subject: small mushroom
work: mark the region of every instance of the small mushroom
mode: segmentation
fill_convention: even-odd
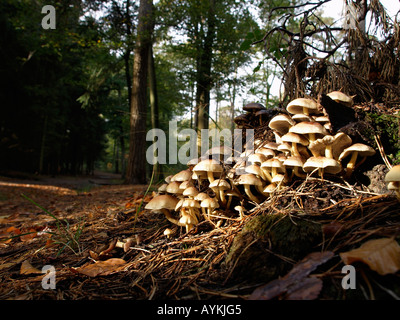
[[[292,176],[294,175],[298,177],[303,179],[306,178],[306,174],[304,173],[303,168],[304,163],[303,158],[294,156],[290,156],[292,157],[288,157],[283,163],[284,166],[288,168],[292,169]]]
[[[317,135],[322,137],[328,134],[328,132],[320,123],[316,122],[300,122],[294,126],[289,129],[289,132],[306,135],[311,143],[317,139]]]
[[[199,180],[199,184],[201,184],[200,177],[201,173],[206,173],[208,179],[210,183],[214,181],[215,180],[214,175],[214,173],[219,175],[223,172],[223,168],[219,161],[218,161],[214,159],[206,159],[199,162],[193,169],[193,173],[194,171],[197,175]]]
[[[328,96],[333,100],[346,106],[350,107],[354,104],[353,99],[354,96],[349,96],[339,91],[333,91],[327,94],[327,96]]]
[[[400,201],[400,165],[395,165],[389,170],[385,176],[385,182],[388,183],[388,190],[394,190],[396,194],[397,199]]]
[[[272,130],[274,130],[283,135],[287,133],[288,132],[290,127],[294,126],[296,123],[289,115],[285,114],[278,114],[271,119],[268,125]]]
[[[174,177],[171,178],[171,182],[178,181],[176,182],[181,182],[190,180],[192,175],[192,173],[190,169],[186,169],[184,170],[183,170],[172,176]]]
[[[287,105],[286,109],[289,113],[293,114],[297,114],[301,113],[306,115],[310,115],[312,113],[318,113],[319,109],[318,105],[314,100],[306,98],[298,98],[293,100]]]
[[[200,204],[201,207],[207,209],[207,217],[204,217],[209,220],[210,220],[210,216],[213,210],[220,207],[219,206],[218,201],[214,198],[205,198]]]
[[[234,209],[235,210],[239,212],[239,215],[242,220],[244,217],[244,213],[246,210],[243,206],[237,205],[239,206],[235,206]]]
[[[169,221],[177,225],[180,225],[179,220],[173,217],[170,211],[173,211],[179,201],[176,197],[169,195],[159,195],[155,197],[150,201],[149,201],[145,207],[145,209],[150,210],[153,212],[162,212]]]
[[[303,170],[306,172],[311,172],[317,169],[318,169],[318,173],[321,178],[322,179],[323,179],[324,173],[335,174],[339,173],[342,169],[342,167],[340,163],[334,159],[324,157],[320,156],[322,157],[311,157],[307,159],[303,166]]]
[[[339,157],[339,161],[342,161],[347,157],[351,155],[350,159],[346,166],[346,169],[345,178],[349,178],[354,170],[357,159],[359,156],[363,159],[357,164],[361,164],[365,160],[367,156],[371,156],[375,154],[376,152],[373,148],[367,145],[360,143],[356,143],[348,147],[341,153]]]
[[[217,179],[210,183],[209,187],[216,193],[217,197],[221,202],[222,206],[226,204],[226,200],[224,192],[227,190],[231,189],[231,187],[230,183],[223,179]]]
[[[291,155],[294,156],[300,157],[301,155],[298,148],[298,145],[308,146],[309,145],[309,141],[301,135],[296,133],[290,132],[289,132],[283,136],[282,137],[282,141],[290,143],[291,147]]]
[[[244,187],[246,195],[250,198],[250,199],[258,204],[260,201],[252,192],[250,187],[252,186],[256,186],[257,185],[261,187],[262,183],[261,179],[252,174],[244,174],[238,177],[240,178],[237,180],[237,184],[245,186]]]
[[[190,197],[188,198],[194,199],[197,194],[199,193],[197,189],[193,186],[191,186],[187,188],[183,191],[182,195],[185,196]]]

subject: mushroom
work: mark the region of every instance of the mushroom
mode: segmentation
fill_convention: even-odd
[[[265,175],[260,166],[254,164],[246,167],[245,170],[246,173],[253,174],[265,181],[266,181],[270,182],[269,177]],[[261,186],[258,186],[257,190],[262,193],[263,188],[262,184]]]
[[[192,175],[192,173],[190,169],[186,169],[184,170],[183,170],[172,176],[174,177],[171,178],[171,182],[178,181],[176,182],[181,182],[190,180]]]
[[[214,191],[217,196],[217,197],[221,202],[222,206],[226,204],[226,201],[224,193],[227,190],[231,189],[231,187],[230,183],[223,179],[217,179],[210,183],[209,187]]]
[[[400,165],[395,165],[389,170],[385,176],[385,182],[388,183],[388,190],[394,190],[396,194],[397,199],[400,201]]]
[[[229,209],[231,205],[233,198],[236,197],[240,199],[242,198],[241,194],[233,190],[228,190],[225,195],[228,199],[227,201],[226,208],[228,208]]]
[[[214,147],[208,150],[205,154],[206,159],[212,158],[219,161],[223,162],[223,161],[231,156],[233,151],[232,148],[224,146],[219,146],[221,147]]]
[[[327,96],[328,96],[333,100],[346,106],[350,107],[354,104],[353,99],[354,96],[349,96],[339,91],[333,91],[327,94]]]
[[[278,114],[271,119],[268,125],[272,130],[274,130],[283,135],[287,133],[290,130],[288,129],[297,123],[288,115],[286,114]]]
[[[356,143],[346,148],[340,155],[338,159],[341,161],[347,157],[351,155],[351,157],[348,163],[347,162],[345,178],[349,178],[355,168],[355,164],[359,155],[363,158],[362,159],[359,163],[360,164],[365,161],[366,157],[374,155],[376,152],[373,148],[367,145],[360,143]]]
[[[284,166],[292,169],[292,176],[294,175],[298,177],[303,179],[306,178],[306,174],[304,173],[303,168],[304,162],[302,158],[297,156],[292,156],[288,158],[283,162],[283,164]]]
[[[163,184],[158,188],[158,192],[159,194],[163,194],[167,192],[166,190],[168,185],[168,184],[165,183]]]
[[[266,176],[267,176],[269,181],[272,181],[273,178],[276,174],[281,173],[285,173],[286,170],[284,166],[281,161],[277,158],[272,158],[267,160],[261,164],[261,168]],[[271,179],[268,178],[272,177],[271,178]]]
[[[327,130],[319,123],[317,122],[300,122],[294,126],[289,129],[289,132],[291,132],[299,134],[307,135],[310,142],[310,143],[316,140],[317,139],[317,135],[322,137],[328,134]]]
[[[181,183],[176,181],[171,181],[166,188],[167,193],[175,194],[177,195],[181,195],[183,191],[179,187]]]
[[[350,146],[353,140],[349,136],[342,132],[338,132],[335,136],[327,135],[322,138],[318,139],[311,143],[310,142],[309,148],[312,152],[314,156],[324,156],[333,159],[338,160],[341,153],[345,148]]]
[[[258,103],[248,103],[250,104],[246,104],[243,108],[244,111],[250,112],[254,113],[261,110],[265,110],[266,109],[262,104]]]
[[[176,205],[179,201],[176,197],[169,195],[159,195],[155,197],[150,201],[149,201],[145,207],[145,209],[151,210],[153,212],[162,212],[169,221],[177,225],[180,225],[179,220],[173,217],[170,211],[175,210]]]
[[[166,228],[163,233],[167,238],[170,238],[174,233],[174,231],[172,229],[168,228]]]
[[[324,157],[320,156],[321,157],[311,157],[307,159],[303,166],[303,170],[306,172],[311,172],[317,169],[318,169],[318,173],[321,178],[323,179],[324,173],[335,174],[339,173],[342,169],[342,167],[340,163],[334,159]]]
[[[200,192],[193,186],[191,186],[187,188],[182,192],[183,196],[186,196],[192,199],[196,198],[194,197]]]
[[[181,213],[181,217],[179,220],[179,222],[181,226],[185,226],[186,232],[187,233],[191,231],[198,222],[197,218],[186,212],[186,210],[182,210]]]
[[[257,148],[255,151],[256,154],[263,154],[266,158],[266,160],[275,156],[275,151],[269,148],[263,147],[259,147],[261,148]]]
[[[308,146],[309,145],[309,141],[307,139],[297,133],[289,132],[283,136],[282,137],[282,141],[290,143],[291,147],[291,155],[293,156],[297,156],[297,157],[301,156],[298,147],[299,144],[304,146]]]
[[[244,186],[245,192],[248,197],[253,201],[257,203],[260,203],[260,201],[252,192],[250,188],[252,185],[255,186],[257,185],[261,187],[262,183],[261,179],[252,174],[244,174],[238,177],[237,184],[242,185]]]
[[[287,105],[286,109],[289,113],[293,114],[297,114],[301,113],[307,115],[311,114],[312,113],[318,113],[319,109],[318,105],[314,100],[306,98],[298,98],[293,100]]]
[[[239,212],[239,215],[242,220],[244,217],[244,213],[246,210],[243,206],[237,205],[239,206],[235,206],[234,209],[235,210]]]
[[[210,216],[213,210],[220,207],[219,206],[218,201],[214,198],[207,198],[202,201],[201,200],[200,206],[207,209],[207,219],[210,220]]]
[[[201,192],[202,193],[198,193],[194,198],[195,200],[199,201],[200,205],[202,201],[206,199],[210,198],[207,193]],[[203,207],[201,207],[202,212],[204,217],[207,218],[205,208]]]
[[[197,174],[199,182],[199,184],[201,184],[200,175],[205,172],[210,183],[214,181],[215,180],[214,176],[214,172],[215,173],[221,174],[223,172],[223,168],[219,161],[218,161],[214,159],[205,159],[207,160],[203,160],[196,165],[193,169],[193,171]]]

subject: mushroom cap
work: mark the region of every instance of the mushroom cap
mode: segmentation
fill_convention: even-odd
[[[161,210],[159,209],[175,210],[175,208],[179,200],[175,197],[171,195],[158,195],[148,202],[146,206],[145,205],[145,209],[152,210]]]
[[[168,176],[164,179],[167,184],[169,184],[170,183],[173,176],[174,175],[170,175]]]
[[[342,160],[354,152],[359,152],[357,153],[361,156],[371,156],[375,154],[376,152],[373,148],[367,145],[360,143],[356,143],[352,145],[343,150],[339,157],[339,160]]]
[[[234,123],[238,125],[239,125],[244,122],[247,122],[249,119],[249,115],[247,114],[241,114],[237,116],[234,119]]]
[[[274,150],[273,150],[269,148],[264,147],[260,147],[254,151],[256,152],[254,153],[259,154],[263,154],[266,158],[267,159],[274,157],[276,155]]]
[[[321,157],[311,157],[307,159],[303,166],[303,170],[306,172],[310,172],[317,168],[325,169],[324,170],[325,173],[335,174],[341,172],[342,168],[340,163],[334,159],[324,157],[320,156]]]
[[[303,108],[307,108],[309,111],[309,113],[317,113],[319,112],[318,108],[318,104],[313,100],[308,98],[298,98],[293,100],[287,105],[286,109],[289,113],[294,114],[304,113],[303,112]]]
[[[266,109],[262,104],[258,103],[248,103],[250,104],[246,104],[243,108],[243,110],[250,112],[255,112]]]
[[[201,201],[200,206],[204,208],[208,208],[212,209],[220,207],[218,201],[214,198],[210,198],[210,197]]]
[[[271,193],[275,191],[276,191],[277,187],[276,183],[272,183],[268,185],[264,188],[263,193]]]
[[[343,104],[347,106],[352,106],[353,104],[353,98],[339,91],[333,91],[327,94],[327,96],[328,96],[333,100],[339,103]]]
[[[175,207],[175,211],[179,211],[182,207],[183,203],[185,199],[186,198],[183,198],[179,200]]]
[[[182,194],[183,190],[179,189],[179,187],[181,183],[177,181],[173,181],[169,183],[166,189],[167,192],[169,193],[178,194]]]
[[[275,150],[277,150],[279,146],[279,143],[271,141],[262,146],[268,149]]]
[[[190,214],[182,214],[181,219],[180,217],[179,223],[183,225],[194,225],[198,223],[198,219]]]
[[[385,176],[385,182],[395,182],[400,181],[400,165],[395,165],[389,170]]]
[[[293,132],[288,132],[288,133],[282,136],[282,141],[287,142],[300,144],[306,146],[309,144],[309,141],[303,136]]]
[[[262,186],[262,181],[259,177],[258,179],[254,174],[242,174],[244,175],[240,175],[237,181],[238,184],[243,185],[257,185]]]
[[[158,188],[158,192],[166,192],[166,191],[168,184],[165,183],[163,184]]]
[[[256,152],[257,153],[252,154],[248,156],[247,161],[253,164],[260,164],[265,161],[267,160],[267,158],[264,154]]]
[[[205,200],[203,199],[209,198],[208,194],[204,192],[201,192],[197,194],[194,198],[195,200],[200,201]]]
[[[282,182],[282,183],[286,183],[288,180],[288,178],[283,174],[278,174],[274,176],[271,182],[272,183],[276,183],[278,184]]]
[[[222,172],[223,170],[223,168],[221,164],[217,160],[213,159],[205,159],[198,163],[193,169],[194,172],[202,172],[200,171],[207,172]]]
[[[257,176],[262,176],[262,172],[260,167],[257,165],[253,165],[255,164],[251,165],[250,165],[245,168],[245,172],[248,173],[253,174]]]
[[[289,115],[285,114],[278,114],[271,119],[268,125],[272,130],[275,130],[282,134],[286,134],[291,126],[295,125],[295,122]]]
[[[283,164],[281,163],[285,160],[281,161],[277,158],[272,158],[267,160],[261,164],[261,168],[277,168],[283,170],[284,168]]]
[[[194,197],[200,192],[193,186],[190,187],[186,188],[183,192],[182,194],[185,196]]]
[[[388,181],[387,188],[389,190],[399,190],[399,185],[398,181],[394,182],[395,181],[390,181],[389,183]]]
[[[300,134],[308,134],[312,133],[315,134],[324,135],[322,136],[328,135],[328,132],[320,123],[316,122],[300,122],[294,126],[289,129],[289,132]]]
[[[186,169],[184,170],[183,170],[174,175],[171,179],[171,182],[176,181],[181,182],[186,181],[191,179],[192,173],[190,169]]]
[[[183,181],[179,186],[179,189],[184,190],[190,187],[193,187],[194,186],[192,180],[185,180],[187,181]]]
[[[281,152],[290,152],[291,150],[291,145],[287,142],[282,142],[278,147],[278,149],[277,150]]]
[[[200,208],[200,205],[198,201],[193,199],[184,199],[183,204],[182,202],[182,207],[185,208]]]
[[[297,114],[292,115],[292,118],[296,123],[301,122],[310,122],[314,120],[309,116],[302,113],[299,113]]]
[[[201,160],[198,158],[194,158],[192,159],[187,162],[187,166],[194,166],[200,162]]]
[[[221,189],[226,190],[231,188],[231,185],[226,180],[222,179],[217,179],[215,180],[209,184],[209,187],[212,188],[216,187],[217,188]]]
[[[283,163],[284,166],[289,167],[303,167],[304,163],[303,159],[301,157],[295,156],[290,156],[292,157],[288,157]]]

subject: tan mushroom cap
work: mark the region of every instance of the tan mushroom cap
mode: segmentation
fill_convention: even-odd
[[[320,156],[321,157],[311,157],[307,159],[303,166],[303,170],[306,172],[311,172],[316,169],[318,169],[320,177],[321,176],[322,177],[324,173],[335,174],[339,173],[342,169],[342,168],[339,162],[334,159],[324,157]]]
[[[161,193],[167,192],[166,191],[168,184],[165,183],[163,184],[158,188],[158,192]]]
[[[311,122],[314,120],[311,117],[302,113],[298,113],[300,114],[296,114],[292,115],[292,119],[297,123],[302,122]]]
[[[327,96],[328,96],[333,100],[337,102],[350,107],[352,106],[354,102],[352,97],[345,94],[339,91],[333,91],[327,94]]]
[[[214,179],[214,173],[219,173],[223,172],[223,167],[220,163],[220,162],[214,159],[205,159],[207,160],[203,160],[196,165],[193,169],[193,172],[197,172],[196,173],[198,177],[201,172],[206,172],[207,174],[208,179],[210,183],[215,180]]]
[[[146,206],[145,205],[145,209],[152,210],[161,210],[159,209],[175,210],[176,205],[179,201],[180,200],[171,195],[158,195],[148,202]]]
[[[278,114],[271,119],[268,125],[272,130],[275,130],[282,134],[286,134],[288,132],[289,128],[295,125],[295,121],[288,115],[284,114]]]
[[[400,180],[400,165],[395,165],[386,173],[385,178],[385,182],[399,182]]]
[[[248,156],[247,161],[253,164],[260,164],[265,161],[267,160],[267,158],[264,154],[256,152],[257,153],[252,154]]]
[[[219,208],[219,204],[217,200],[214,198],[209,197],[201,201],[200,206],[204,208],[208,208],[212,209]]]
[[[275,156],[276,155],[274,150],[273,150],[269,148],[263,147],[261,147],[255,150],[256,154],[263,154],[266,158],[266,160]]]
[[[360,143],[356,143],[348,147],[340,154],[339,159],[340,160],[342,160],[353,153],[356,152],[360,155],[363,156],[371,156],[375,154],[376,152],[373,148],[367,145]]]
[[[183,170],[174,175],[171,179],[171,182],[176,181],[181,182],[186,181],[191,179],[192,173],[190,169],[186,169],[184,170]]]
[[[166,189],[166,190],[168,193],[177,194],[182,194],[183,190],[179,189],[179,187],[181,183],[176,181],[173,181],[169,183]]]
[[[294,132],[292,133],[307,135],[310,142],[314,141],[317,139],[317,135],[320,136],[324,136],[329,134],[328,132],[320,123],[316,122],[300,122],[294,126],[289,129],[289,132]]]
[[[198,201],[202,201],[208,198],[210,198],[208,194],[204,192],[201,192],[197,194],[194,198],[194,199]]]
[[[289,113],[293,114],[297,114],[302,113],[306,115],[308,115],[312,113],[317,113],[319,112],[319,108],[317,103],[313,100],[308,98],[298,98],[293,100],[287,105],[286,109]]]
[[[199,192],[194,186],[191,186],[187,188],[183,191],[182,195],[190,197],[194,198]]]

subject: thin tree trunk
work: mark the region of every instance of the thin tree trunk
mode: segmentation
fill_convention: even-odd
[[[209,9],[207,23],[207,33],[204,40],[204,44],[201,49],[197,58],[197,77],[196,100],[195,127],[198,132],[198,147],[200,147],[201,139],[200,133],[202,129],[209,129],[209,115],[210,93],[212,83],[211,72],[213,51],[213,44],[215,37],[215,0],[209,0]]]
[[[151,46],[151,36],[154,28],[153,19],[153,5],[152,0],[141,0],[139,10],[138,34],[134,54],[134,59],[132,83],[132,98],[130,112],[130,135],[129,158],[126,179],[126,183],[133,184],[146,184],[146,121],[147,89],[148,58],[149,52],[149,46]]]
[[[148,74],[149,78],[149,92],[151,112],[151,120],[152,128],[155,129],[160,127],[159,122],[158,94],[157,91],[156,76],[154,58],[152,44],[149,48],[149,70]],[[157,162],[153,165],[154,177],[154,181],[158,181],[158,180],[163,178],[162,169],[162,165]]]

